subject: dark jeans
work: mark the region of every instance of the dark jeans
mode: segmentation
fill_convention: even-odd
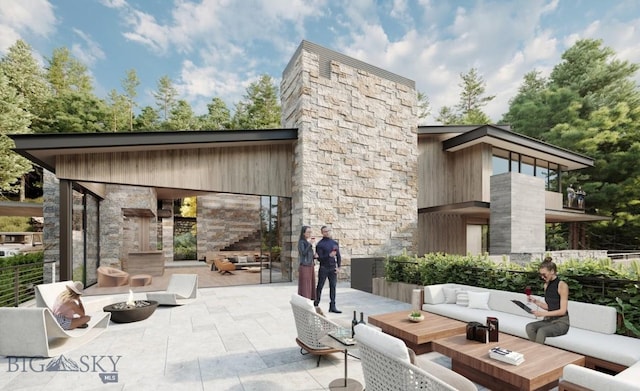
[[[327,277],[329,279],[330,295],[330,308],[335,308],[336,289],[337,279],[337,275],[335,267],[326,268],[321,266],[318,272],[318,280],[316,292],[315,306],[318,306],[321,298],[321,294]]]

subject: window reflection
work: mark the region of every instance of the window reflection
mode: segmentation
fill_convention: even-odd
[[[542,178],[545,183],[545,189],[549,191],[560,192],[560,183],[559,178],[560,172],[559,165],[525,155],[496,148],[493,148],[492,165],[493,175],[509,172],[517,172],[528,175]]]

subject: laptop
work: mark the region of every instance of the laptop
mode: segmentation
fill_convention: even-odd
[[[533,312],[531,308],[524,303],[518,300],[510,300],[514,303],[520,307],[525,311],[530,314]]]

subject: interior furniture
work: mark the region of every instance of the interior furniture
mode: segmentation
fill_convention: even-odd
[[[97,337],[107,329],[110,317],[108,313],[101,317],[92,318],[89,327],[81,329],[65,330],[58,323],[49,308],[39,307],[0,307],[0,355],[6,356],[27,357],[50,357],[57,356],[84,345]]]
[[[351,345],[346,345],[328,335],[320,338],[320,342],[330,347],[344,351],[344,378],[334,379],[329,385],[329,390],[354,391],[362,391],[364,386],[358,381],[348,377],[348,360],[349,350],[358,348],[357,344]],[[350,335],[351,330],[348,330]]]
[[[129,282],[129,273],[112,267],[104,266],[100,266],[97,270],[97,278],[99,287],[113,287],[127,285]]]
[[[150,300],[157,301],[160,306],[174,306],[186,304],[196,299],[197,298],[198,280],[198,274],[172,274],[167,289],[163,292],[150,292],[146,294],[147,299]]]
[[[270,268],[269,256],[265,254],[261,255],[244,251],[210,251],[205,253],[206,263],[211,265],[212,269],[215,266],[213,260],[218,259],[227,260],[233,263],[237,269],[248,267],[255,267]]]
[[[498,342],[482,343],[467,339],[465,334],[450,337],[433,341],[433,347],[435,351],[451,358],[451,369],[469,379],[490,389],[531,391],[541,389],[550,389],[556,386],[565,366],[569,364],[585,365],[585,357],[575,353],[534,342],[508,334],[500,333]],[[519,365],[513,365],[490,358],[488,351],[495,347],[499,347],[523,354],[525,361]]]
[[[416,354],[423,354],[433,351],[431,344],[433,340],[464,333],[466,332],[466,323],[460,321],[430,313],[423,313],[424,320],[420,322],[412,322],[407,318],[411,311],[407,310],[397,312],[382,314],[368,316],[368,323],[378,327],[385,333],[403,340],[407,346],[413,350]]]
[[[564,367],[561,381],[559,382],[558,389],[560,391],[640,391],[640,361],[614,376],[609,374],[571,364]]]
[[[617,314],[615,307],[580,302],[569,300],[568,307],[571,325],[568,333],[562,336],[546,338],[545,344],[586,356],[586,366],[592,368],[602,368],[614,372],[619,372],[640,361],[640,339],[616,334]],[[421,310],[467,322],[472,321],[484,322],[487,316],[498,317],[500,331],[527,339],[525,328],[526,324],[535,320],[534,316],[526,312],[510,300],[516,299],[526,302],[526,294],[491,289],[487,289],[458,284],[439,284],[424,286],[424,303]]]
[[[355,328],[355,336],[360,354],[366,391],[400,391],[423,390],[477,391],[477,387],[469,380],[445,367],[430,361],[425,356],[413,356],[410,351],[401,340],[364,324],[357,324]]]
[[[320,339],[325,336],[331,331],[335,331],[341,328],[339,325],[321,315],[317,314],[312,301],[296,294],[293,294],[290,301],[296,326],[297,334],[296,343],[301,347],[301,354],[309,354],[318,356],[317,365],[318,367],[322,356],[343,351],[343,349],[336,349],[321,343]]]
[[[158,306],[158,301],[149,300],[147,301],[135,301],[133,305],[130,305],[125,302],[121,302],[108,305],[103,308],[104,311],[111,314],[111,321],[118,323],[128,323],[140,321],[146,319],[153,314]]]
[[[131,274],[149,274],[153,276],[160,276],[164,275],[165,263],[164,255],[162,251],[152,250],[147,251],[128,252],[127,258],[122,261],[123,269],[124,270]]]
[[[147,286],[151,284],[152,282],[152,276],[147,274],[138,274],[136,275],[130,276],[130,281],[129,285],[133,287],[138,286]]]
[[[219,273],[224,274],[232,274],[234,273],[232,272],[236,270],[236,267],[234,263],[225,260],[215,259],[214,258],[214,263],[215,267]]]

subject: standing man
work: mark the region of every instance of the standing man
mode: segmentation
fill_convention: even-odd
[[[326,226],[322,226],[321,231],[323,238],[316,244],[316,251],[320,264],[318,275],[318,280],[314,305],[318,308],[323,287],[327,278],[329,279],[330,293],[330,305],[329,312],[338,313],[343,313],[337,309],[335,300],[336,294],[337,274],[341,265],[341,257],[338,242],[331,238],[331,229]]]

